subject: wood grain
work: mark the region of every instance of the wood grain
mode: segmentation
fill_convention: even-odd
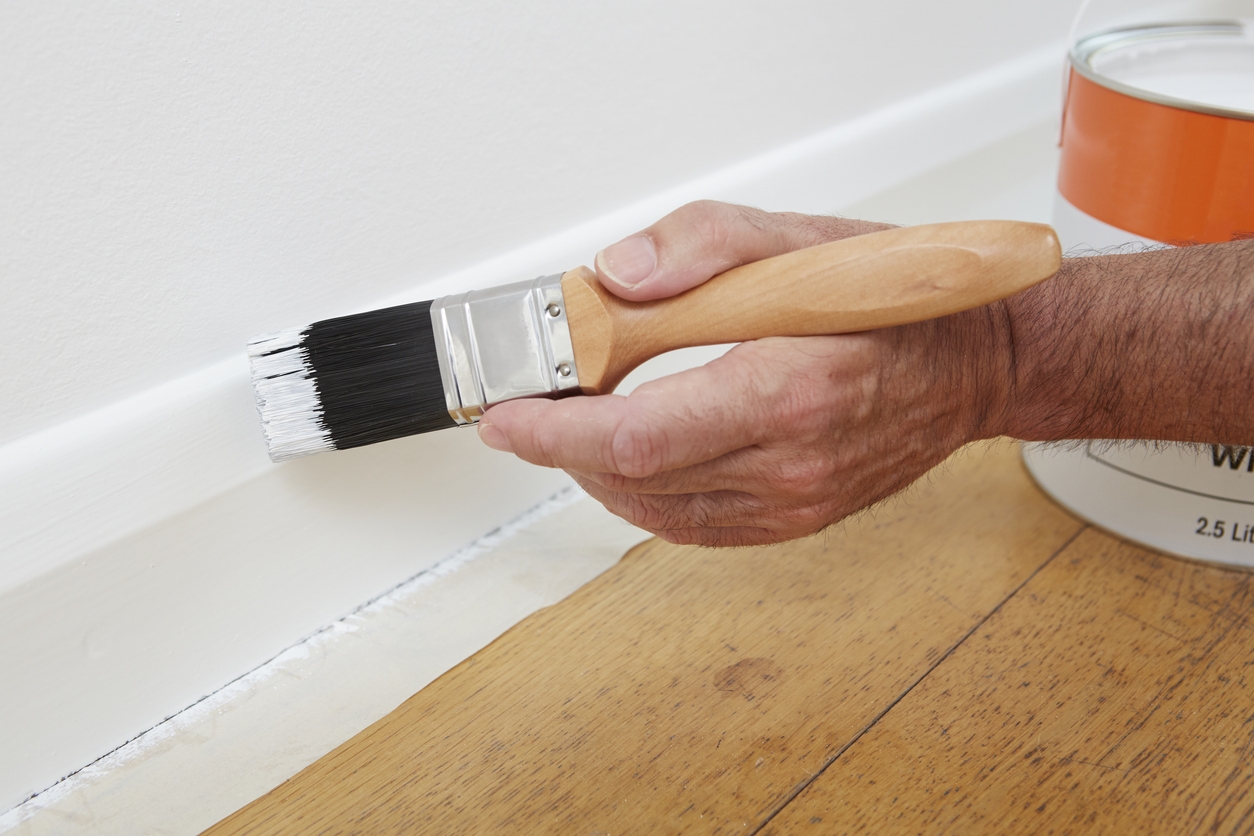
[[[769,833],[1245,833],[1254,832],[1254,595],[1249,574],[1160,556],[1090,529],[1044,570],[769,824]]]
[[[1083,527],[1031,488],[1011,448],[962,454],[908,497],[822,536],[780,547],[713,551],[649,542],[565,602],[534,615],[401,705],[396,711],[263,797],[207,831],[212,834],[363,833],[744,833],[764,823],[882,714],[932,670]]]
[[[562,286],[581,389],[589,394],[612,391],[631,370],[646,360],[676,348],[737,342],[772,336],[805,336],[854,332],[930,319],[983,305],[1021,291],[1055,274],[1060,265],[1060,248],[1054,231],[1046,225],[1011,221],[971,221],[898,228],[826,243],[734,268],[677,297],[645,303],[626,302],[605,290],[587,267],[565,273]]]

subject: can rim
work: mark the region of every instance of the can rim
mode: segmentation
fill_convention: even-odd
[[[1104,51],[1133,43],[1172,39],[1188,35],[1206,35],[1244,38],[1245,25],[1236,19],[1164,24],[1154,24],[1103,31],[1086,37],[1075,44],[1070,55],[1072,68],[1088,80],[1114,91],[1136,98],[1176,108],[1223,117],[1254,121],[1254,111],[1208,104],[1150,91],[1115,80],[1099,73],[1092,65],[1092,60]]]

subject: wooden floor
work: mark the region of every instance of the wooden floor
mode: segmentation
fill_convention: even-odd
[[[531,617],[297,776],[207,831],[212,834],[403,833],[1097,833],[1230,833],[1254,831],[1254,641],[1250,575],[1159,556],[1089,528],[1045,499],[1030,482],[1010,445],[962,453],[909,495],[825,535],[779,547],[715,552],[649,541],[566,601]]]

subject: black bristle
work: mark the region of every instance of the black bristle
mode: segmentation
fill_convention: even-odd
[[[323,422],[336,448],[344,449],[456,426],[448,411],[437,356],[430,314],[431,300],[320,321],[307,327],[302,343],[320,400]]]

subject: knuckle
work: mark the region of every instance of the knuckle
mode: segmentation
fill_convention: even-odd
[[[793,508],[782,511],[777,515],[777,521],[786,527],[788,539],[806,536],[819,532],[833,522],[830,518],[829,511],[821,506],[805,506],[798,508]]]
[[[624,418],[617,426],[611,438],[610,459],[616,473],[629,478],[638,479],[656,475],[662,470],[666,457],[667,447],[665,434],[655,429],[636,413]]]
[[[684,204],[671,215],[686,224],[699,223],[711,218],[720,218],[726,216],[732,205],[709,199],[701,199]]]
[[[635,494],[622,495],[620,515],[629,522],[636,526],[657,534],[682,527],[678,523],[678,516],[674,509],[670,508],[672,497],[657,497]]]
[[[611,495],[600,500],[610,511],[634,526],[656,533],[648,524],[646,508],[633,495],[615,494]]]
[[[780,226],[781,216],[775,213],[768,212],[754,207],[738,205],[734,207],[736,220],[741,223],[750,227],[754,230],[761,233],[768,233]]]
[[[555,466],[560,460],[560,436],[550,431],[550,426],[548,422],[539,421],[531,424],[527,436],[527,450],[530,455],[528,460],[543,466]]]
[[[589,474],[589,478],[608,491],[619,493],[630,493],[639,487],[638,480],[612,472],[598,472]]]
[[[734,251],[734,240],[737,236],[734,221],[734,215],[729,216],[727,212],[719,212],[706,215],[698,226],[698,233],[703,246],[710,253],[726,256],[729,251]]]
[[[667,530],[656,532],[656,536],[668,543],[675,545],[703,545],[700,541],[700,534],[697,530],[689,529],[678,529],[676,530]]]
[[[680,518],[675,522],[686,527],[711,528],[718,525],[728,515],[729,509],[725,503],[720,504],[718,498],[701,494],[690,494],[677,498],[675,513]]]
[[[826,432],[828,411],[827,406],[822,400],[825,387],[818,385],[806,375],[803,374],[788,378],[796,383],[781,393],[776,419],[780,429],[788,432],[792,438],[806,442],[814,442]]]
[[[777,489],[788,496],[802,498],[812,498],[829,493],[832,475],[826,462],[820,459],[804,457],[780,465],[775,474],[773,480]]]
[[[703,250],[720,251],[735,234],[735,227],[742,207],[711,200],[700,200],[683,205],[673,215],[678,227],[687,230],[687,234],[693,237]]]

